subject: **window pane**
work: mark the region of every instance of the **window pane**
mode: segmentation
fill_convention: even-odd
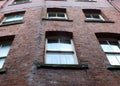
[[[119,65],[120,63],[120,54],[115,54],[117,61],[118,59]]]
[[[57,16],[60,17],[65,17],[65,14],[63,13],[57,13]]]
[[[3,22],[9,22],[13,21],[22,20],[23,18],[23,14],[19,14],[17,15],[7,16],[5,21]]]
[[[10,45],[3,45],[0,49],[0,57],[6,57],[8,54],[10,49]]]
[[[115,54],[106,54],[109,61],[111,65],[120,65],[120,63],[118,61],[118,59],[117,59]]]
[[[112,47],[111,49],[110,45],[105,44],[101,44],[101,46],[104,52],[113,52]]]
[[[14,21],[15,17],[16,16],[7,16],[5,20],[5,22],[7,22]]]
[[[71,40],[69,39],[62,39],[61,37],[60,42],[60,50],[63,51],[73,51],[73,48],[71,47],[73,47],[71,43]]]
[[[85,14],[86,18],[91,18],[90,14]]]
[[[92,17],[98,19],[100,19],[99,14],[92,14]]]
[[[47,53],[46,56],[46,63],[49,64],[60,64],[60,57],[58,53]]]
[[[48,13],[48,17],[56,17],[56,13]]]
[[[48,39],[47,48],[47,50],[60,50],[60,46],[58,41],[60,40],[56,39]]]
[[[76,64],[74,58],[73,54],[71,53],[47,53],[46,56],[46,63],[49,64]]]
[[[71,40],[69,39],[60,39],[60,43],[67,44],[71,44]]]
[[[109,41],[110,45],[111,49],[112,47],[113,52],[120,52],[120,47],[119,49],[118,42],[116,41]]]
[[[5,58],[1,59],[0,60],[0,68],[2,68],[5,61]]]
[[[61,59],[61,62],[59,63],[64,64],[75,64],[74,60],[75,62],[73,54],[62,54],[60,55]]]

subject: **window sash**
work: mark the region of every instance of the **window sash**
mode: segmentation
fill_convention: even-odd
[[[100,20],[104,21],[104,17],[103,19],[102,15],[98,14],[85,14],[87,20]],[[98,18],[95,18],[95,16],[98,16]],[[89,16],[89,17],[88,18],[88,16]]]
[[[106,40],[100,42],[104,42],[100,44],[102,45],[101,46],[104,52],[109,52],[116,53],[120,53],[119,42],[115,40],[112,41]]]
[[[17,14],[19,15],[15,14],[17,15],[6,16],[3,21],[3,23],[9,22],[22,20],[23,18],[23,14]]]
[[[106,54],[107,57],[111,65],[120,65],[120,54]]]
[[[56,43],[48,43],[48,40],[50,39],[45,40],[47,41],[47,43],[46,47],[47,45],[46,50],[49,51],[73,51],[73,45],[72,40],[68,39],[66,39],[70,41],[70,43],[60,43],[63,41],[60,39],[56,39]]]
[[[75,57],[73,53],[57,53],[53,52],[51,53],[46,53],[46,59],[45,63],[48,64],[77,64],[77,62],[74,57]]]
[[[55,19],[53,18],[62,19],[67,19],[66,13],[60,12],[48,12],[47,14],[47,18],[50,18]],[[53,14],[53,16],[50,16],[50,14]],[[64,15],[62,16],[59,15]]]

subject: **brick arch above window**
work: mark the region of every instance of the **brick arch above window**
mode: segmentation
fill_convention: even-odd
[[[96,38],[111,38],[120,40],[120,34],[119,33],[115,33],[105,32],[98,32],[100,33],[96,33],[94,34],[98,37]]]
[[[73,38],[73,33],[72,32],[62,31],[47,31],[46,33],[46,37],[53,36],[63,36],[71,38]]]

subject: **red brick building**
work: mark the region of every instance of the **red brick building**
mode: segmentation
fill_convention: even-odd
[[[120,17],[119,8],[120,4],[119,0],[1,0],[0,3],[0,86],[120,86],[120,49],[119,45],[120,35]]]

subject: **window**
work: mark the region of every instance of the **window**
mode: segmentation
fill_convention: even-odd
[[[29,2],[31,0],[15,0],[13,4],[21,4]]]
[[[7,39],[7,36],[6,38],[2,38],[2,41],[0,38],[0,68],[2,68],[4,64],[6,58],[9,52],[11,46],[12,40],[9,36]]]
[[[106,55],[106,56],[108,59],[111,65],[120,65],[120,41],[116,38],[99,38],[99,41],[102,48]]]
[[[48,36],[46,39],[46,54],[45,63],[48,64],[78,64],[75,53],[74,46],[72,39],[68,37],[61,35],[56,35],[52,36]]]
[[[84,9],[83,11],[85,15],[86,19],[87,20],[100,21],[104,21],[105,20],[101,14],[101,11],[100,10],[92,9]]]
[[[16,13],[14,14],[6,14],[4,18],[1,23],[2,24],[7,24],[11,23],[20,22],[24,19],[23,18],[24,13]]]
[[[48,8],[47,11],[47,18],[52,19],[67,19],[66,10],[67,9],[59,8]]]

